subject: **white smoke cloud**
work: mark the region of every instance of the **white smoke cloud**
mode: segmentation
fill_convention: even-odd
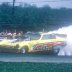
[[[58,55],[61,56],[59,55],[63,56],[67,55],[65,56],[71,56],[72,54],[72,24],[71,26],[65,27],[63,27],[55,31],[50,32],[53,33],[58,33],[63,34],[67,34],[66,43],[67,41],[67,46],[65,47],[61,50],[60,51]]]

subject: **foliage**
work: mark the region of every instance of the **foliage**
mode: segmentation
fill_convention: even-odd
[[[45,30],[51,30],[58,29],[60,27],[69,25],[72,21],[72,9],[64,8],[57,9],[53,9],[46,5],[42,7],[37,7],[34,5],[30,5],[26,4],[23,6],[20,4],[19,6],[15,6],[14,10],[14,14],[13,12],[13,8],[12,5],[11,5],[8,3],[4,3],[0,5],[0,31],[5,30],[15,30],[20,31],[18,30],[29,31],[40,31],[44,29]]]

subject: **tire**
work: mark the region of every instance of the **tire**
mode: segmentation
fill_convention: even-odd
[[[28,47],[24,47],[21,49],[21,53],[24,54],[28,53]]]
[[[54,46],[53,49],[53,53],[56,55],[58,55],[59,52],[62,47],[63,46],[58,45],[56,46]]]
[[[60,50],[61,49],[54,49],[54,54],[57,55],[58,55],[58,54]]]
[[[19,49],[19,44],[17,44],[14,48],[13,52],[18,53],[19,53],[18,47]]]

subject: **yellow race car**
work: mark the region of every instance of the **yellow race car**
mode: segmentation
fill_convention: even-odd
[[[34,34],[27,35],[27,37],[25,36],[27,38],[23,39],[19,39],[8,41],[8,43],[0,44],[1,49],[0,47],[0,49],[4,50],[7,51],[5,50],[9,51],[13,50],[14,48],[14,52],[16,49],[16,52],[26,53],[35,52],[44,51],[51,52],[49,51],[56,53],[57,54],[61,48],[62,48],[66,45],[65,38],[60,37],[56,37],[56,35],[54,34],[45,33],[41,33],[41,34],[36,33]],[[9,49],[10,49],[11,50],[9,50]]]

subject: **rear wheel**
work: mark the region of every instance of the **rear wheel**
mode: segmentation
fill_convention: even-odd
[[[58,45],[53,47],[53,51],[55,55],[59,55],[58,54],[60,50],[61,48],[62,50],[62,46]]]
[[[28,47],[24,47],[21,49],[21,53],[26,54],[24,53],[28,53]]]
[[[13,52],[19,53],[18,47],[19,49],[19,44],[18,44],[14,47]]]
[[[60,50],[61,49],[54,49],[54,54],[57,55],[58,55],[58,54]]]

